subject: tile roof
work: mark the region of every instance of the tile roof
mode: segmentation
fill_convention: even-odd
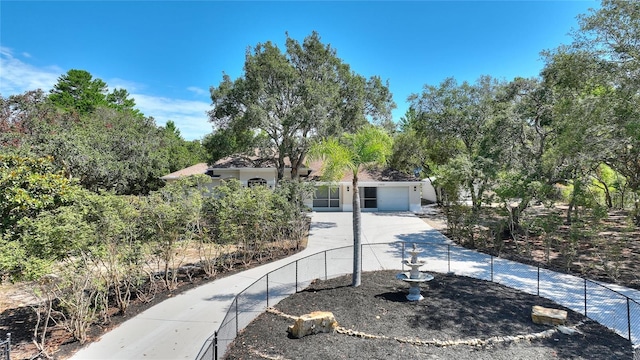
[[[200,174],[205,174],[209,167],[207,163],[199,163],[186,168],[185,168],[169,174],[163,176],[160,178],[164,180],[168,180],[179,179],[177,178],[188,176]]]
[[[411,175],[387,168],[377,167],[367,167],[365,168],[361,168],[358,174],[358,180],[361,181],[420,181],[420,179],[412,174]],[[312,171],[309,176],[310,180],[322,181],[321,177],[322,175],[322,161],[315,161],[308,164],[308,166]],[[340,181],[343,182],[351,182],[353,178],[352,172],[348,171]]]
[[[359,176],[359,181],[420,181],[418,177],[387,168],[375,167],[360,169]],[[216,162],[211,168],[275,168],[275,162],[269,159],[263,160],[258,158],[252,159],[241,156],[230,156]],[[199,174],[206,174],[210,167],[205,163],[199,163],[194,165],[166,175],[162,176],[161,179],[166,180],[174,180],[182,177]],[[314,161],[306,164],[306,168],[311,169],[308,179],[311,180],[322,181],[321,177],[322,173],[322,161]],[[352,182],[352,173],[349,172],[339,181],[346,182]],[[288,168],[290,164],[286,158]]]

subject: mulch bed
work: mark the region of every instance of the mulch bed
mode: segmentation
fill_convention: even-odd
[[[491,282],[447,274],[433,274],[436,278],[421,288],[425,299],[418,302],[409,302],[405,297],[408,292],[408,285],[395,278],[397,271],[363,272],[361,287],[352,288],[350,275],[314,283],[308,288],[281,301],[274,308],[283,313],[298,316],[319,310],[332,312],[341,327],[372,335],[388,337],[384,339],[364,338],[337,333],[312,335],[299,339],[289,337],[286,330],[293,320],[268,312],[262,314],[240,333],[226,353],[226,359],[426,359],[519,359],[523,360],[558,359],[633,359],[631,343],[607,328],[551,301]],[[427,340],[464,340],[523,335],[541,333],[554,327],[534,324],[531,319],[531,308],[534,304],[568,311],[567,326],[577,328],[582,334],[566,335],[556,331],[549,337],[534,340],[491,342],[482,346],[458,345],[452,346],[418,345],[398,341],[393,338]]]

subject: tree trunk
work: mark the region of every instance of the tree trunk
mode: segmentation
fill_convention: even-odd
[[[285,164],[284,159],[281,155],[278,159],[277,166],[277,183],[281,183],[279,182],[283,179],[284,175]]]
[[[356,287],[360,286],[361,282],[362,257],[361,250],[361,220],[360,197],[358,187],[358,182],[357,175],[354,175],[352,184],[353,190],[353,216],[354,258],[353,265],[352,286]]]
[[[575,204],[574,200],[572,199],[569,203],[566,214],[566,222],[567,224],[571,224],[572,222],[572,214]]]
[[[524,197],[520,202],[515,208],[509,210],[511,214],[512,230],[519,231],[521,228],[520,222],[522,217],[523,212],[528,208],[531,201],[531,197]],[[513,235],[515,236],[515,232]]]
[[[640,226],[640,199],[639,199],[637,194],[635,194],[634,197],[635,197],[634,206],[634,215],[633,219],[634,223],[638,226]]]
[[[299,168],[303,165],[304,159],[306,156],[306,151],[301,151],[301,152],[297,154],[290,157],[291,165],[291,179],[294,180],[299,180]]]
[[[605,196],[606,202],[608,209],[612,209],[613,207],[613,202],[612,198],[611,193],[608,186],[605,183],[604,187],[605,191]]]

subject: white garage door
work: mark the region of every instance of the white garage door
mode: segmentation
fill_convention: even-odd
[[[378,187],[378,210],[383,211],[409,211],[409,192],[408,187]]]

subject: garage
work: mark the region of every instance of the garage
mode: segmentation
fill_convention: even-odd
[[[379,187],[377,192],[378,208],[379,211],[409,211],[409,187]]]

